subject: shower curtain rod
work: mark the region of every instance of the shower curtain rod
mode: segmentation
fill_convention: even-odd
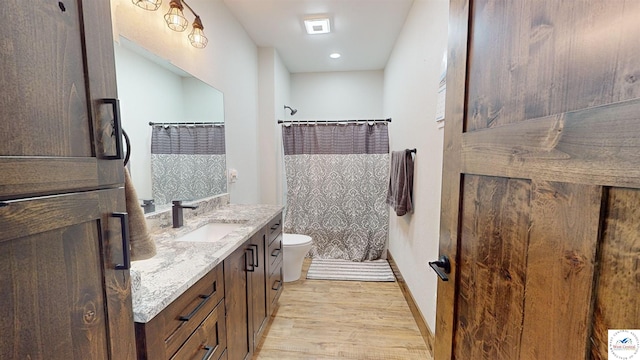
[[[277,122],[278,124],[299,123],[341,123],[348,122],[346,123],[363,122],[390,122],[392,121],[391,117],[386,119],[373,119],[351,120],[280,120],[280,118]]]
[[[163,123],[149,122],[150,127],[151,126],[155,126],[174,125],[224,125],[224,122],[169,122]]]

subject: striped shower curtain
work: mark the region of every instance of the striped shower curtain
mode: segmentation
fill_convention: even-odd
[[[389,164],[388,128],[386,123],[334,123],[330,124],[295,124],[283,127],[283,138],[287,191],[284,228],[285,233],[307,234],[313,238],[312,257],[360,261],[377,259],[382,256],[388,236],[388,209],[386,204]]]
[[[166,204],[174,200],[190,200],[203,198],[222,193],[227,192],[224,125],[188,125],[164,125],[152,127],[151,152],[152,184],[152,193],[156,204]]]

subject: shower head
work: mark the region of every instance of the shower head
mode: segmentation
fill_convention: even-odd
[[[290,111],[290,115],[292,116],[296,114],[298,110],[290,107],[291,106],[284,105],[284,109],[289,109]]]

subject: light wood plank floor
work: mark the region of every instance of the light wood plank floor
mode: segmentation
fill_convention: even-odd
[[[285,283],[285,288],[279,300],[279,306],[254,357],[255,360],[318,359],[372,359],[391,360],[432,359],[397,283],[383,282],[328,281],[314,280],[306,280],[306,273],[311,260],[305,259],[301,281]]]

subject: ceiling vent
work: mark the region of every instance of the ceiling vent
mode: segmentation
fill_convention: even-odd
[[[312,35],[329,33],[331,31],[330,26],[330,22],[329,18],[315,18],[311,19],[304,19],[305,28],[308,34]]]

